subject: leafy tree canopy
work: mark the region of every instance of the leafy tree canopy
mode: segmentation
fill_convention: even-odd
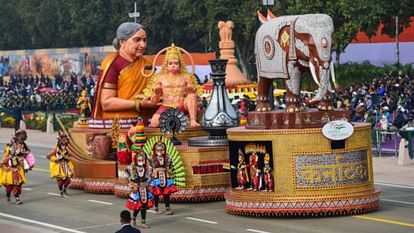
[[[0,50],[101,46],[111,44],[117,27],[121,23],[127,21],[134,21],[126,14],[134,10],[134,1],[124,0],[92,0],[88,1],[70,0],[0,0],[2,11],[0,15]],[[233,20],[235,27],[233,33],[233,39],[236,43],[236,55],[243,72],[251,74],[254,69],[254,43],[255,33],[259,26],[257,15],[258,10],[264,12],[265,8],[260,0],[156,0],[137,0],[137,10],[142,14],[138,21],[146,27],[148,35],[148,53],[155,53],[173,42],[191,52],[218,51],[218,30],[217,25],[220,20]],[[360,31],[366,32],[368,36],[373,36],[381,22],[385,25],[382,32],[395,37],[395,16],[399,16],[399,32],[409,25],[409,18],[414,10],[414,0],[362,0],[358,1],[340,0],[276,0],[271,9],[277,16],[290,14],[323,13],[329,14],[334,19],[335,33],[335,49],[339,55]]]

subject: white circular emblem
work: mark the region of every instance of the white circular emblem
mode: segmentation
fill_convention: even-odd
[[[343,140],[349,137],[353,134],[354,130],[354,127],[349,122],[342,120],[334,120],[336,121],[331,121],[325,124],[322,129],[322,132],[325,137],[331,140]]]
[[[274,57],[275,50],[275,46],[272,38],[268,35],[264,37],[263,42],[263,48],[265,57],[270,60],[271,59]]]

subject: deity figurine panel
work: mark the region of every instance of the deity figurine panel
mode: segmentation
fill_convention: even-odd
[[[235,190],[256,191],[273,191],[274,185],[274,172],[275,170],[273,160],[272,144],[271,141],[259,141],[249,142],[229,141],[230,155],[231,185]]]

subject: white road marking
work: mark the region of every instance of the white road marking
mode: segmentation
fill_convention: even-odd
[[[395,184],[391,184],[379,182],[375,182],[375,184],[385,186],[394,187],[401,188],[414,189],[414,186],[402,185]]]
[[[57,193],[47,193],[47,194],[55,196],[59,196],[60,198],[61,195]]]
[[[154,213],[154,214],[157,213],[156,211],[152,210],[147,210],[147,212]]]
[[[271,232],[264,231],[253,229],[246,229],[246,231],[260,233],[269,233]]]
[[[389,198],[404,197],[413,197],[414,195],[414,194],[406,194],[402,195],[381,195],[382,198]]]
[[[88,229],[101,227],[108,226],[118,225],[121,223],[117,222],[115,223],[110,223],[106,224],[94,225],[82,227],[78,227],[77,229],[79,230],[83,230]]]
[[[22,188],[22,190],[27,191],[32,191],[32,188]]]
[[[102,204],[109,205],[113,205],[113,203],[100,201],[96,200],[87,200],[90,202]]]
[[[196,218],[190,217],[186,217],[186,219],[200,222],[214,224],[219,224],[216,222],[203,219]]]
[[[64,231],[68,232],[79,233],[86,233],[86,232],[75,230],[59,226],[51,224],[38,221],[30,219],[20,217],[7,214],[3,213],[0,212],[0,216],[21,221],[26,222],[43,226],[47,227]]]
[[[381,201],[392,202],[402,204],[414,205],[414,203],[412,202],[408,202],[395,200],[387,199],[380,199]]]

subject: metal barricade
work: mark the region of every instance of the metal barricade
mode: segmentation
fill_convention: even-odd
[[[377,152],[377,156],[380,157],[382,156],[382,144],[384,140],[384,137],[386,141],[388,135],[389,135],[394,139],[390,139],[394,141],[394,153],[397,158],[398,156],[398,152],[399,148],[398,143],[398,130],[387,130],[375,128],[371,129],[374,131],[375,131],[376,141],[374,139]]]

